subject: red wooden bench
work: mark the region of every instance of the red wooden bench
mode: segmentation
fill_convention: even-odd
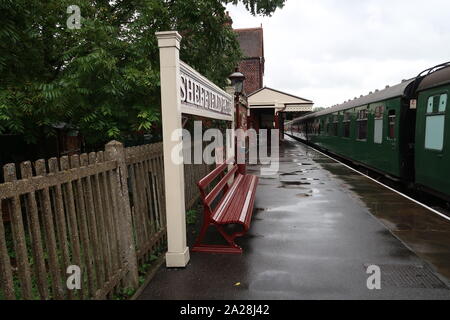
[[[209,174],[197,183],[200,190],[202,200],[204,207],[204,214],[203,225],[192,252],[223,253],[238,254],[243,252],[242,248],[234,242],[236,238],[241,237],[246,234],[249,229],[253,212],[255,197],[258,181],[258,177],[251,175],[243,175],[238,172],[238,166],[234,163],[232,169],[227,171],[229,164],[226,163],[219,166]],[[207,231],[210,226],[214,226],[224,238],[228,244],[223,246],[202,244]],[[226,225],[238,225],[242,226],[242,230],[230,234],[225,231]],[[207,187],[211,185],[218,179],[220,179],[208,194]],[[228,183],[233,179],[232,184]]]

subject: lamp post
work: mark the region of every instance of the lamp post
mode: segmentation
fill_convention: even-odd
[[[243,94],[244,88],[244,82],[246,78],[245,78],[244,74],[241,73],[237,67],[235,71],[235,72],[230,75],[229,78],[231,82],[231,84],[234,89],[235,106],[236,122],[236,129],[241,127],[240,119],[239,100],[241,94]]]
[[[234,88],[235,90],[235,94],[239,95],[243,93],[243,85],[245,78],[244,74],[241,73],[237,67],[235,71],[235,72],[230,75],[229,78],[231,82],[231,84]]]
[[[238,68],[236,68],[235,72],[230,75],[229,78],[231,82],[232,87],[234,87],[235,118],[236,125],[234,129],[244,129],[242,122],[241,124],[240,99],[241,95],[243,95],[244,87],[245,76],[240,72]],[[246,144],[244,139],[244,141],[236,141],[239,142],[235,144],[236,148],[235,153],[237,155],[242,155],[237,157],[236,162],[240,159],[245,159]],[[242,175],[246,173],[246,164],[238,164],[239,171]]]

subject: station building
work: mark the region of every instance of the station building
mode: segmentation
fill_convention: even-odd
[[[248,116],[248,128],[254,128],[257,132],[261,129],[278,129],[283,130],[285,120],[290,120],[313,111],[313,101],[288,93],[276,89],[270,88],[264,86],[265,61],[264,50],[264,32],[262,26],[257,28],[235,29],[240,46],[244,56],[243,60],[239,63],[239,69],[246,77],[244,84],[244,91],[248,98],[249,113]],[[280,133],[280,140],[284,136],[283,132]]]

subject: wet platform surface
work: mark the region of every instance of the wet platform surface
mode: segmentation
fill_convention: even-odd
[[[450,299],[449,281],[450,273],[450,223],[425,208],[374,182],[302,144],[289,139],[280,147],[280,169],[277,175],[261,178],[257,193],[254,216],[249,234],[238,241],[245,251],[243,255],[217,255],[192,253],[190,263],[186,269],[167,269],[161,266],[155,277],[141,295],[140,299],[340,299]],[[380,266],[382,274],[382,290],[368,290],[367,284],[368,275],[365,268],[370,265]],[[258,174],[260,169],[253,167],[249,173]]]

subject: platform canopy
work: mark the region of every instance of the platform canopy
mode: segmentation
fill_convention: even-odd
[[[267,87],[264,87],[250,94],[248,98],[249,108],[252,109],[268,109],[275,108],[277,112],[293,113],[304,112],[312,112],[314,103],[310,100],[306,99],[287,93]]]

